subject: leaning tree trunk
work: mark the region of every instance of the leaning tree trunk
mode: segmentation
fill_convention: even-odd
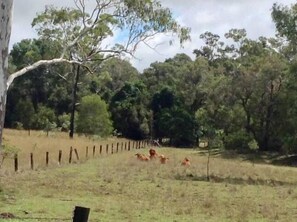
[[[6,104],[7,90],[8,67],[8,50],[10,38],[11,30],[12,16],[12,12],[13,0],[3,0],[1,1],[0,12],[0,151],[2,148],[2,136],[4,127],[5,113]]]

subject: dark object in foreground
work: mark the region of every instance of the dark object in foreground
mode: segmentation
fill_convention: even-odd
[[[80,207],[81,206],[76,206],[74,211],[73,222],[86,222],[88,221],[89,211],[90,213],[90,208]]]

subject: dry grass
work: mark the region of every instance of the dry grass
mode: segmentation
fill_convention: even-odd
[[[93,155],[93,146],[95,146],[95,155],[98,157],[100,145],[102,146],[102,155],[106,155],[106,145],[109,144],[109,152],[111,152],[111,145],[113,144],[115,152],[117,142],[120,143],[118,148],[121,148],[121,142],[125,143],[129,140],[116,138],[100,139],[101,138],[92,139],[82,136],[75,135],[73,139],[69,139],[68,133],[55,132],[51,132],[48,137],[44,131],[31,131],[29,137],[28,131],[5,129],[4,132],[4,143],[14,146],[18,149],[18,159],[20,171],[30,169],[30,153],[33,153],[34,163],[34,168],[37,169],[45,167],[46,152],[49,152],[49,166],[58,166],[58,160],[59,150],[62,150],[62,164],[68,163],[69,159],[70,147],[77,149],[80,160],[80,162],[86,160],[86,147],[88,147],[88,155],[89,157]],[[3,166],[4,169],[9,172],[14,170],[14,160],[12,158],[5,160]],[[73,161],[78,162],[73,151]],[[131,145],[132,147],[132,140]],[[123,148],[124,150],[124,143]]]
[[[136,150],[123,152],[113,155],[104,155],[99,158],[90,160],[80,164],[68,165],[45,170],[26,171],[15,174],[0,174],[0,212],[9,212],[20,218],[12,221],[24,221],[21,218],[49,218],[45,221],[60,221],[52,218],[70,219],[74,206],[79,205],[91,208],[90,221],[178,221],[268,221],[295,221],[297,214],[297,169],[293,168],[256,164],[239,160],[228,160],[220,158],[211,158],[211,182],[206,182],[206,166],[207,158],[195,150],[161,148],[156,151],[169,157],[169,162],[165,164],[160,164],[159,160],[147,162],[138,161],[135,156]],[[186,155],[191,161],[191,167],[185,168],[180,164]],[[143,149],[137,151],[148,155],[148,149]],[[39,221],[34,219],[28,219],[25,221]]]

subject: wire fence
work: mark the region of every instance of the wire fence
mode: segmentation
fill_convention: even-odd
[[[18,153],[14,154],[12,164],[11,161],[8,167],[6,163],[6,169],[10,168],[16,172],[18,172],[30,169],[33,170],[40,168],[40,166],[48,167],[51,166],[59,166],[67,164],[77,163],[86,161],[91,158],[95,158],[99,157],[103,155],[112,155],[120,152],[140,149],[145,148],[150,144],[149,140],[134,141],[130,141],[123,142],[111,143],[103,145],[95,145],[91,147],[87,146],[85,148],[81,147],[79,148],[70,146],[68,153],[64,150],[58,150],[58,153],[51,152],[47,151],[43,154],[39,151],[36,153],[32,152],[28,154],[28,160],[24,162],[24,156],[22,159],[23,164],[20,165]],[[44,156],[44,159],[39,156]]]

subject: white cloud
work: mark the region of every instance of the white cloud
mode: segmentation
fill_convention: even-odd
[[[173,46],[169,46],[169,38],[165,36],[157,36],[151,43],[151,45],[158,45],[156,51],[152,50],[144,44],[140,44],[135,56],[139,59],[132,59],[131,61],[140,71],[145,68],[149,67],[150,63],[157,61],[163,61],[167,58],[172,57],[177,53],[184,52],[193,57],[192,50],[200,48],[201,44],[199,37],[200,34],[206,31],[210,31],[221,36],[232,28],[246,28],[249,37],[254,39],[260,36],[273,36],[276,32],[270,16],[272,6],[275,0],[185,0],[161,0],[164,6],[168,7],[172,10],[174,15],[180,23],[191,28],[192,41],[184,45],[183,49],[180,48],[177,39]],[[31,23],[37,12],[44,10],[44,6],[50,4],[57,6],[69,6],[73,5],[73,0],[14,0],[14,15],[11,40],[12,44],[20,41],[25,38],[29,38],[36,37],[36,34],[31,27]],[[282,0],[281,3],[287,5],[297,2],[294,0]],[[93,0],[87,1],[91,4]]]

